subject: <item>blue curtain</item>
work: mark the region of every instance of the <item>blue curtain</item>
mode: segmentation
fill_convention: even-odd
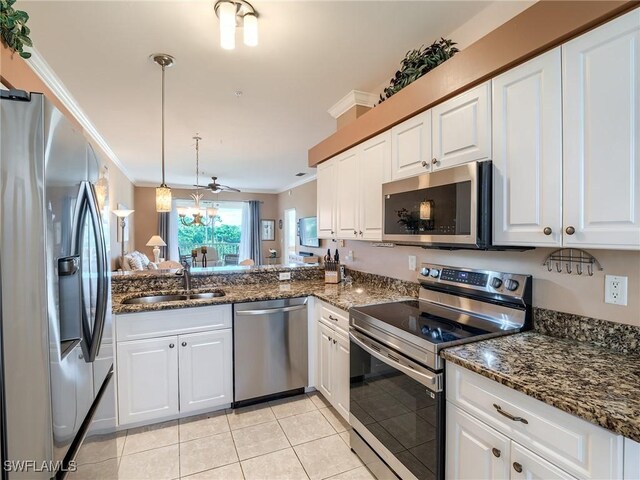
[[[251,257],[255,262],[256,265],[262,265],[262,252],[260,222],[260,201],[249,201],[249,227]]]
[[[170,245],[172,240],[174,240],[170,238],[170,218],[171,212],[165,212],[161,213],[158,213],[158,235],[163,239],[166,244],[166,247],[160,247],[160,257],[164,258],[168,260],[169,259]]]

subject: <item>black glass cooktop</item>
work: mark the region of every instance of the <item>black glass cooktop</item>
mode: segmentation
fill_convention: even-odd
[[[360,313],[417,336],[424,340],[437,345],[459,341],[496,332],[499,328],[477,318],[452,310],[423,302],[413,301],[405,301],[354,308]]]

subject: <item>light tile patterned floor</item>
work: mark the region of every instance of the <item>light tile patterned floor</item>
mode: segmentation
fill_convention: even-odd
[[[208,479],[241,480],[314,480],[329,479],[370,480],[374,478],[348,446],[348,434],[349,426],[318,392],[236,410],[223,411],[130,430],[121,434],[118,480],[177,479],[203,480]]]

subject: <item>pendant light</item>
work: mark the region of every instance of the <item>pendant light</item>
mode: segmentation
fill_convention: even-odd
[[[155,63],[161,66],[162,70],[162,127],[161,140],[162,148],[161,152],[162,172],[162,181],[160,186],[156,188],[156,211],[160,213],[167,212],[171,212],[172,208],[172,198],[171,189],[165,184],[165,69],[174,65],[174,57],[167,54],[153,54],[151,57]]]

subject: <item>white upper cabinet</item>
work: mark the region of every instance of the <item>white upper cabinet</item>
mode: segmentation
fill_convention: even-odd
[[[335,157],[318,165],[317,170],[317,210],[318,232],[318,238],[334,238],[336,227],[336,194],[337,190],[336,185],[336,159]]]
[[[558,246],[562,244],[562,114],[561,49],[557,48],[509,71],[493,79],[492,83],[493,141],[493,190],[494,194],[493,221],[493,243],[497,245]]]
[[[640,8],[628,13],[563,45],[564,157],[564,245],[595,248],[640,249]]]
[[[358,238],[359,215],[358,208],[359,184],[358,179],[360,175],[359,169],[358,146],[349,150],[335,158],[336,164],[337,200],[337,236],[340,238]]]
[[[491,158],[491,117],[490,90],[491,82],[487,82],[474,88],[436,106],[432,110],[432,118],[433,122],[432,133],[433,155],[432,164],[435,169],[449,167],[474,161],[487,160]]]
[[[359,239],[365,240],[380,241],[382,237],[383,200],[382,195],[382,184],[391,178],[391,133],[388,131],[363,143],[360,150],[360,169],[359,174],[360,178],[359,193]]]
[[[391,129],[391,141],[392,145],[391,162],[391,178],[384,181],[395,180],[413,176],[431,171],[432,146],[431,142],[432,112],[428,110],[409,119]]]

